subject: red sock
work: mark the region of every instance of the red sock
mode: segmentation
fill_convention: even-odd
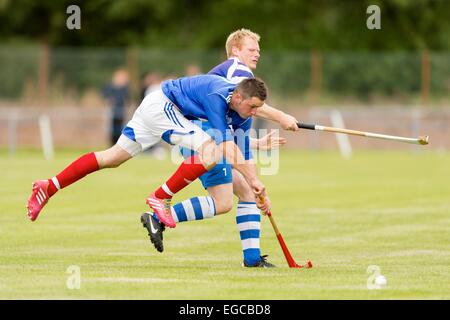
[[[48,179],[49,185],[47,191],[49,197],[53,196],[58,190],[58,188],[57,188],[52,180],[53,179]]]
[[[161,199],[165,199],[170,198],[176,193],[188,185],[197,178],[207,171],[207,169],[200,162],[198,155],[194,155],[187,159],[182,163],[174,174],[155,192],[155,196]]]
[[[53,180],[49,178],[49,186],[47,191],[49,196],[50,197],[59,190],[79,180],[88,174],[98,170],[99,168],[98,163],[96,157],[94,153],[89,153],[82,156],[73,162],[55,177],[60,187],[56,186]]]

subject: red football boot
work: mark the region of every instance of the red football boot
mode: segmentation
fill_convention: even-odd
[[[48,201],[49,197],[47,191],[49,184],[49,180],[38,180],[33,183],[32,188],[32,194],[28,200],[27,209],[27,215],[31,221],[35,221],[42,209]]]
[[[171,212],[171,204],[170,206],[171,199],[160,199],[156,197],[154,193],[152,193],[146,198],[146,202],[150,207],[152,209],[156,212],[155,213],[160,221],[162,223],[168,227],[172,228],[176,228],[176,224],[173,218]]]

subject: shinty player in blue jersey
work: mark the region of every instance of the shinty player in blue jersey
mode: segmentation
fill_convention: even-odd
[[[116,168],[131,158],[162,140],[172,144],[195,150],[196,154],[185,160],[165,184],[147,197],[146,202],[164,225],[175,228],[175,224],[169,212],[170,200],[160,195],[166,192],[177,192],[201,175],[215,166],[223,156],[239,171],[243,174],[255,195],[265,196],[265,187],[259,179],[255,165],[245,159],[233,140],[233,135],[228,127],[234,124],[232,119],[246,119],[252,117],[258,108],[262,106],[267,96],[267,88],[260,79],[247,79],[236,85],[217,75],[202,75],[193,77],[187,77],[163,82],[160,89],[145,97],[124,129],[116,144],[111,148],[101,151],[88,153],[75,160],[62,171],[51,179],[37,180],[33,183],[32,192],[27,204],[27,214],[31,221],[35,221],[49,199],[62,189],[76,182],[92,172],[107,168]],[[215,131],[214,138],[187,119],[208,119]],[[207,200],[195,202],[196,208],[214,213],[214,201]],[[264,203],[264,209],[269,210],[269,203]]]
[[[243,256],[243,267],[273,267],[274,265],[268,262],[265,256],[260,255],[260,223],[261,217],[258,203],[250,187],[242,175],[228,163],[224,162],[218,164],[200,177],[203,186],[209,193],[209,197],[195,197],[174,205],[171,209],[171,214],[176,222],[180,222],[210,218],[214,216],[210,214],[204,215],[198,203],[202,201],[214,201],[215,207],[215,215],[227,213],[233,208],[233,192],[239,199],[236,211],[236,223],[240,234]],[[227,60],[215,67],[208,73],[223,77],[234,83],[238,83],[245,79],[255,77],[250,69],[255,69],[260,56],[259,43],[260,36],[247,29],[240,29],[230,34],[226,42]],[[234,129],[240,128],[246,133],[238,145],[243,146],[242,150],[246,160],[252,159],[250,149],[269,149],[276,148],[286,142],[285,138],[273,137],[272,133],[261,139],[251,139],[248,134],[252,123],[252,118],[239,120],[236,119]],[[279,123],[283,129],[294,131],[298,130],[296,118],[265,104],[256,110],[256,115]],[[147,229],[151,240],[157,250],[161,252],[164,250],[162,233],[165,228],[153,214],[146,212],[141,215],[141,221]],[[208,121],[197,121],[192,121],[206,131],[212,127]],[[190,150],[182,148],[182,153],[186,158],[191,154]]]

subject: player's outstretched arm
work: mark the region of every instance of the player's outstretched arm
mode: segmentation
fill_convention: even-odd
[[[264,119],[269,120],[276,122],[285,130],[298,131],[299,129],[297,125],[297,121],[296,118],[282,111],[270,106],[266,102],[263,106],[257,109],[256,116]]]

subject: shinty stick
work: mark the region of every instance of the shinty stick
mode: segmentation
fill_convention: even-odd
[[[269,211],[265,213],[268,217],[277,237],[279,243],[281,247],[289,267],[292,268],[312,268],[312,263],[309,259],[305,264],[297,264],[293,257],[292,256],[278,228],[276,223],[270,210]],[[264,197],[260,197],[260,201],[264,201]]]
[[[302,129],[321,131],[354,135],[365,137],[381,139],[395,141],[421,145],[427,145],[429,142],[429,136],[425,135],[426,136],[420,136],[417,138],[413,138],[397,136],[381,134],[369,132],[359,131],[355,130],[324,126],[311,124],[307,124],[298,122],[297,126]]]

